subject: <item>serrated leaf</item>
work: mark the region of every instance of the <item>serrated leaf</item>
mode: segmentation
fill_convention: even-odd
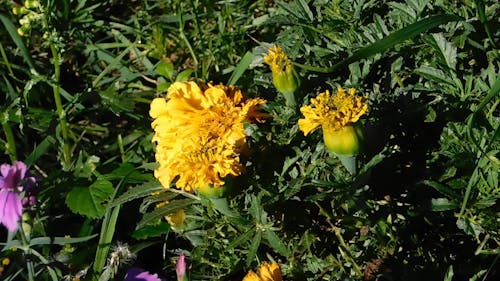
[[[169,224],[165,222],[161,222],[160,224],[154,225],[147,225],[141,228],[136,230],[132,233],[132,237],[136,239],[145,239],[162,235],[168,233],[170,230],[170,226]]]
[[[433,211],[445,211],[457,209],[459,206],[459,204],[453,201],[451,201],[446,198],[433,198],[431,201],[431,207]]]
[[[261,231],[257,231],[256,234],[253,239],[250,247],[248,251],[246,262],[246,266],[249,267],[254,259],[261,241],[262,237],[262,233]]]
[[[234,211],[229,208],[229,206],[227,198],[223,197],[221,198],[208,198],[208,199],[212,204],[215,210],[228,217],[235,218],[233,217],[238,217],[238,214]]]
[[[106,105],[110,108],[112,112],[118,115],[123,112],[131,112],[135,109],[135,104],[134,99],[127,95],[128,94],[118,93],[114,84],[112,84],[105,90],[100,92],[99,94],[102,99],[102,103]]]
[[[452,79],[441,70],[430,66],[424,65],[423,65],[418,68],[414,70],[414,72],[432,81],[434,81],[438,83],[443,83],[451,85],[455,85]]]
[[[456,222],[457,227],[465,232],[466,234],[474,236],[476,239],[480,237],[478,236],[485,231],[484,230],[481,226],[470,221],[470,219],[466,218],[459,218]]]
[[[245,242],[250,240],[250,238],[254,236],[256,230],[252,228],[247,231],[233,240],[228,246],[230,249],[240,245],[241,244]]]
[[[190,199],[181,199],[175,200],[170,202],[161,207],[155,208],[151,213],[146,213],[138,224],[136,228],[140,228],[148,224],[156,223],[162,218],[166,215],[170,214],[179,209],[184,208],[192,204],[196,200]]]
[[[275,232],[269,229],[266,229],[265,236],[266,240],[268,241],[270,246],[280,254],[284,256],[288,256],[290,255],[290,251],[289,250],[281,240],[275,233]]]
[[[444,195],[445,195],[449,198],[458,200],[462,197],[454,191],[453,190],[453,189],[447,186],[440,183],[433,181],[427,180],[423,182],[425,184],[432,187]]]
[[[107,202],[111,197],[114,191],[112,183],[106,180],[99,179],[88,187],[75,187],[67,194],[65,202],[68,207],[75,213],[91,218],[101,218],[105,214]]]
[[[127,191],[121,195],[121,196],[114,200],[110,203],[110,207],[114,207],[133,200],[144,197],[148,196],[156,192],[164,190],[160,183],[156,182],[149,182],[132,188]]]
[[[436,50],[436,54],[439,62],[443,65],[450,69],[454,70],[456,68],[457,56],[457,48],[447,41],[441,33],[433,33],[432,36],[432,40],[430,40],[431,46]]]

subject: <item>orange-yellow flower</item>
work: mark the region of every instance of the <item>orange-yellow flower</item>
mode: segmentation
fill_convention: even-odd
[[[279,92],[283,94],[286,99],[287,104],[293,106],[295,105],[295,100],[294,93],[300,85],[300,77],[296,71],[292,62],[288,57],[281,47],[280,48],[276,43],[273,47],[268,49],[268,54],[264,58],[264,62],[270,66],[272,72],[273,82],[274,86]]]
[[[347,93],[343,88],[339,88],[336,94],[331,96],[329,91],[320,94],[315,98],[311,99],[312,106],[308,105],[304,106],[300,109],[304,117],[298,121],[299,128],[303,131],[304,135],[307,135],[316,128],[321,127],[323,131],[323,136],[326,147],[333,152],[342,155],[356,155],[360,150],[363,137],[361,128],[355,124],[363,114],[367,113],[368,107],[364,97],[355,96],[355,88],[350,88]]]
[[[242,173],[243,167],[238,156],[246,149],[246,137],[244,129],[244,122],[253,120],[262,121],[265,115],[258,111],[257,107],[266,101],[258,98],[245,100],[240,90],[231,86],[218,85],[214,86],[210,84],[202,88],[193,82],[175,82],[169,87],[167,99],[161,98],[154,99],[151,104],[150,114],[154,119],[152,126],[155,132],[153,140],[156,144],[156,159],[160,166],[155,171],[155,175],[166,189],[174,182],[177,188],[193,193],[196,189],[208,186],[219,187],[224,185],[224,178],[229,175],[236,176]]]
[[[268,262],[264,262],[259,266],[258,273],[253,272],[255,271],[250,270],[244,278],[243,281],[282,281],[282,274],[279,265],[275,262],[270,263]]]

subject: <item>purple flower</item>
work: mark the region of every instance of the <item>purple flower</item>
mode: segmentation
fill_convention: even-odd
[[[33,177],[27,177],[27,167],[23,162],[15,161],[13,165],[3,164],[0,167],[0,224],[3,224],[7,228],[9,232],[14,232],[17,228],[19,219],[21,218],[23,203],[19,195],[21,192],[26,191],[27,204],[34,203],[37,198],[30,194],[34,189],[34,187],[30,187],[27,191],[23,186],[23,180],[27,180],[28,185],[34,186],[35,180]]]
[[[157,274],[151,274],[148,272],[140,268],[130,268],[127,272],[124,281],[161,281],[163,280],[159,278]]]
[[[186,262],[184,253],[181,253],[179,256],[176,266],[176,270],[177,278],[178,281],[188,280],[186,274],[187,263]]]

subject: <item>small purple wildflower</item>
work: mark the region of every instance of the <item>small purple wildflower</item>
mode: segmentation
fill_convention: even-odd
[[[180,281],[188,280],[186,274],[187,265],[184,253],[180,253],[176,266],[176,268],[177,280]]]
[[[34,177],[27,176],[27,166],[23,162],[15,161],[13,165],[3,164],[0,167],[0,224],[3,224],[7,228],[9,232],[13,232],[17,229],[18,223],[22,213],[22,207],[28,205],[33,205],[36,201],[36,197],[30,193],[34,193],[36,181]],[[25,196],[22,202],[19,194],[25,190]],[[22,185],[26,184],[26,188]]]
[[[127,272],[124,281],[161,281],[163,280],[159,278],[157,274],[151,274],[147,271],[144,270],[140,268],[130,268]]]

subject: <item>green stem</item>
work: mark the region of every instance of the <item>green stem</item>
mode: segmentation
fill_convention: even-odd
[[[197,59],[193,49],[189,41],[184,32],[184,22],[182,18],[182,10],[179,16],[180,20],[179,23],[179,32],[181,37],[185,43],[193,59],[195,66],[198,66],[199,63]]]
[[[282,92],[283,96],[285,97],[286,105],[292,108],[295,108],[296,106],[296,101],[295,97],[294,92]]]
[[[1,54],[5,64],[6,65],[10,75],[13,77],[14,75],[14,73],[8,60],[4,49],[0,41],[0,54]]]
[[[20,222],[19,229],[19,233],[21,234],[21,238],[24,248],[25,248],[24,253],[26,257],[28,257],[27,261],[26,259],[26,264],[28,272],[28,280],[30,281],[34,281],[35,272],[34,269],[33,262],[31,259],[31,250],[29,246],[29,242],[27,237],[22,226],[22,222]]]
[[[351,251],[349,245],[346,244],[341,233],[341,229],[340,228],[336,226],[331,222],[332,216],[327,212],[323,208],[319,203],[315,202],[319,209],[319,213],[327,218],[327,222],[333,230],[338,241],[341,247],[346,253],[346,255],[342,255],[347,261],[351,263],[357,275],[361,278],[363,275],[361,268],[356,262],[352,256]]]
[[[64,109],[62,103],[60,92],[60,85],[59,87],[60,79],[60,61],[58,52],[55,44],[51,43],[50,48],[52,53],[54,69],[54,73],[53,80],[54,78],[54,83],[52,87],[56,106],[56,110],[59,118],[59,123],[61,128],[61,132],[63,144],[63,164],[64,168],[69,168],[71,161],[71,147],[69,143],[69,139],[68,128],[66,120],[66,114]]]
[[[8,123],[8,114],[9,113],[5,112],[4,117],[1,123],[2,123],[2,127],[4,131],[6,138],[7,143],[6,146],[6,150],[12,162],[17,161],[16,145],[13,133],[11,128]]]

